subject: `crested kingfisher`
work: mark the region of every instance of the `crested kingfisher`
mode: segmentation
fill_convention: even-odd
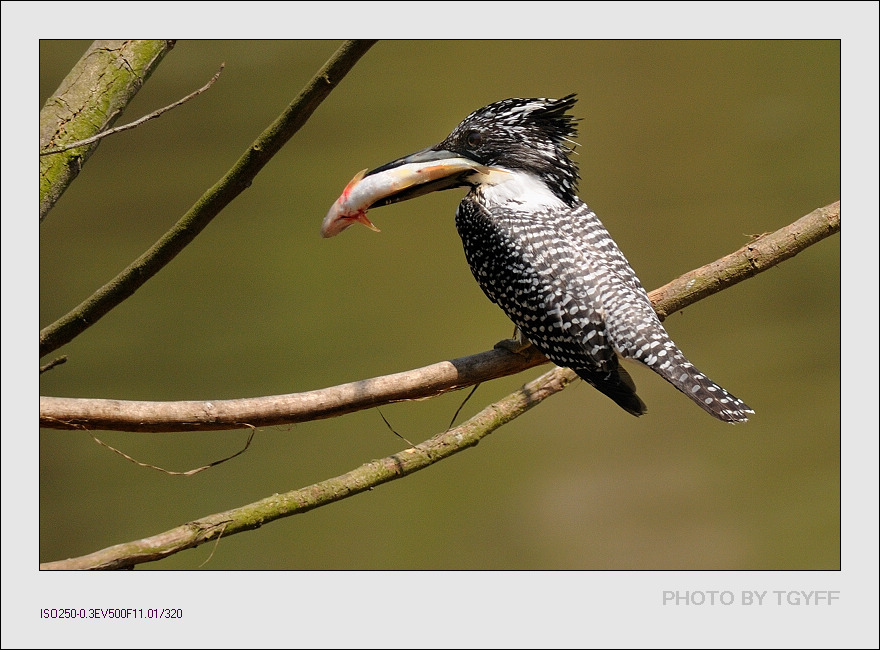
[[[468,115],[444,140],[437,145],[356,175],[330,210],[322,224],[322,236],[331,238],[357,221],[378,231],[366,215],[368,209],[413,198],[433,191],[461,187],[469,188],[454,217],[470,269],[485,294],[514,322],[521,334],[555,364],[567,367],[634,416],[641,416],[647,409],[619,358],[635,360],[652,369],[717,419],[732,423],[746,421],[751,408],[705,376],[685,358],[663,327],[639,279],[599,219],[577,195],[578,169],[572,158],[577,120],[568,113],[576,102],[575,94],[558,99],[514,98],[497,101]]]

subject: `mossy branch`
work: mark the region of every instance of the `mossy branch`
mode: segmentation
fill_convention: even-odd
[[[174,41],[158,40],[99,40],[92,44],[40,111],[40,149],[59,148],[69,143],[87,140],[111,126],[121,114],[165,56],[174,47]],[[40,218],[41,222],[74,179],[98,145],[99,141],[91,141],[77,148],[67,150],[60,154],[40,157]]]
[[[660,319],[664,320],[668,315],[728,287],[736,284],[781,263],[840,230],[840,200],[829,205],[815,210],[789,225],[774,232],[755,237],[753,241],[736,251],[710,264],[685,274],[672,282],[652,292],[650,296]]]

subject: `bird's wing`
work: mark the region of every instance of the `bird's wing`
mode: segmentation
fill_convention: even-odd
[[[558,227],[572,247],[576,249],[584,259],[592,260],[594,266],[604,271],[608,271],[621,283],[644,298],[645,303],[650,304],[647,294],[628,261],[602,223],[591,209],[580,201],[567,218],[559,221]]]
[[[582,271],[586,277],[591,277],[592,290],[599,294],[599,301],[603,307],[605,323],[611,343],[621,356],[643,360],[651,357],[650,351],[661,345],[674,346],[660,322],[647,293],[625,257],[597,217],[585,204],[581,203],[576,209],[573,218],[562,220],[558,226],[573,251],[572,257],[577,261],[569,266],[577,273]]]

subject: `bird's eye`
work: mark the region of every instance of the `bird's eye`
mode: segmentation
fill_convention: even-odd
[[[482,134],[478,131],[471,131],[467,134],[466,141],[467,145],[471,148],[479,148],[482,144]]]

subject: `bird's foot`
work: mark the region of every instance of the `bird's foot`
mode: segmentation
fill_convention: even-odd
[[[494,346],[495,349],[502,349],[522,356],[526,356],[525,351],[532,345],[530,341],[523,336],[519,328],[516,328],[514,334],[514,338],[504,339],[498,342]]]

